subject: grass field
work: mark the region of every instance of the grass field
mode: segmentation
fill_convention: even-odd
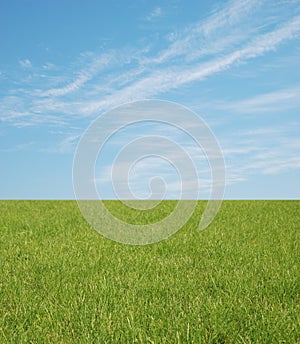
[[[148,246],[128,246],[116,243],[104,238],[90,227],[81,216],[75,201],[0,201],[0,343],[296,343],[300,342],[299,319],[299,257],[300,201],[225,201],[214,222],[205,231],[197,231],[197,219],[205,204],[200,201],[194,215],[182,229],[168,240]],[[107,207],[114,208],[117,214],[121,204],[117,202],[109,202]],[[166,211],[175,204],[166,201],[160,212]],[[131,213],[128,218],[135,216]]]

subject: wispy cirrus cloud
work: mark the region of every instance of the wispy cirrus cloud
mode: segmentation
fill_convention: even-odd
[[[125,102],[143,98],[152,97],[192,82],[198,81],[225,70],[236,64],[255,58],[276,49],[281,43],[299,36],[300,30],[300,16],[294,18],[289,22],[284,24],[272,31],[258,36],[245,46],[230,53],[224,56],[213,59],[209,61],[195,64],[191,67],[175,66],[157,69],[153,72],[128,86],[112,94],[105,97],[99,102],[92,102],[82,111],[93,113]]]
[[[113,53],[109,54],[104,54],[97,58],[95,58],[90,62],[88,66],[78,72],[74,79],[69,83],[61,87],[53,88],[43,91],[40,95],[44,97],[52,97],[50,96],[58,97],[66,95],[73,92],[77,91],[95,76],[103,70],[114,61],[115,61],[115,57]]]
[[[202,81],[207,78],[235,66],[274,51],[283,43],[299,37],[300,29],[300,16],[294,16],[283,22],[278,9],[277,17],[272,12],[272,25],[268,26],[255,19],[253,24],[245,19],[249,16],[255,17],[255,13],[261,8],[262,1],[233,1],[226,3],[214,11],[204,20],[195,23],[184,29],[173,38],[166,48],[153,52],[150,45],[146,47],[111,51],[100,55],[93,53],[88,54],[88,59],[79,58],[73,69],[62,71],[56,86],[50,62],[42,67],[43,73],[35,73],[30,78],[36,81],[31,91],[31,96],[27,93],[18,92],[18,96],[23,103],[23,109],[19,106],[17,111],[10,109],[6,105],[6,111],[2,112],[2,119],[14,123],[18,117],[27,117],[28,123],[35,124],[32,120],[38,113],[63,117],[73,112],[76,117],[80,114],[87,116],[94,116],[100,112],[128,101],[144,98],[156,97],[185,86],[192,83]],[[274,15],[278,21],[274,25]],[[7,105],[5,97],[2,101]],[[24,59],[23,64],[29,64]],[[47,116],[41,117],[46,120]],[[33,114],[32,118],[29,113]]]
[[[147,60],[147,61],[160,64],[175,58],[182,56],[189,60],[205,56],[210,54],[219,53],[230,46],[244,39],[248,34],[248,29],[241,35],[237,33],[235,25],[243,23],[243,18],[261,5],[262,1],[258,0],[250,1],[246,0],[244,1],[236,1],[225,3],[221,8],[217,9],[210,14],[210,16],[202,21],[190,25],[181,32],[172,33],[169,35],[171,43],[168,48],[164,49],[151,59]],[[223,31],[221,35],[220,34],[221,29]]]
[[[278,112],[290,109],[297,108],[300,106],[300,86],[294,86],[266,93],[256,95],[255,97],[229,102],[227,102],[216,104],[216,107],[220,109],[234,111],[238,113],[271,113]]]
[[[225,140],[223,143],[223,151],[227,164],[228,176],[231,180],[242,178],[247,179],[256,174],[267,175],[276,174],[299,169],[300,158],[300,144],[299,140],[300,122],[287,122],[289,123],[260,127],[255,127],[235,132],[232,139]]]

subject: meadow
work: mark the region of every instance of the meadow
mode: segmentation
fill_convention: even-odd
[[[75,201],[0,201],[0,343],[261,343],[300,343],[299,265],[300,201],[224,201],[221,209],[213,223],[204,231],[197,231],[198,216],[204,210],[205,202],[200,201],[194,214],[182,229],[168,239],[152,245],[142,246],[128,246],[108,240],[92,229],[82,217]],[[124,217],[124,211],[119,202],[111,201],[106,205]],[[160,215],[172,209],[174,203],[165,201],[159,210]],[[159,215],[152,212],[145,217],[149,222]],[[127,214],[128,220],[134,221],[137,215],[132,212]]]

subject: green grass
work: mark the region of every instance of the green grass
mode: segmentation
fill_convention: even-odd
[[[197,231],[197,220],[205,204],[200,202],[194,215],[182,229],[168,240],[148,246],[128,246],[116,243],[104,238],[90,227],[81,216],[75,201],[1,201],[0,209],[0,343],[295,343],[300,342],[299,321],[299,255],[300,201],[225,201],[214,222],[205,231]],[[121,207],[118,202],[108,202],[108,207],[115,208],[116,214]],[[166,202],[161,212],[173,207],[172,203]],[[127,218],[136,216],[133,211]]]

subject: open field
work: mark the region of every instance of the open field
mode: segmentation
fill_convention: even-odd
[[[0,343],[267,343],[300,343],[299,319],[299,261],[300,201],[225,201],[215,221],[202,233],[197,230],[197,213],[201,212],[205,204],[200,201],[196,212],[183,229],[169,239],[156,244],[145,246],[127,246],[105,239],[91,228],[81,216],[75,201],[0,201]],[[121,209],[118,202],[109,202],[109,208]],[[174,205],[166,202],[160,213]]]

